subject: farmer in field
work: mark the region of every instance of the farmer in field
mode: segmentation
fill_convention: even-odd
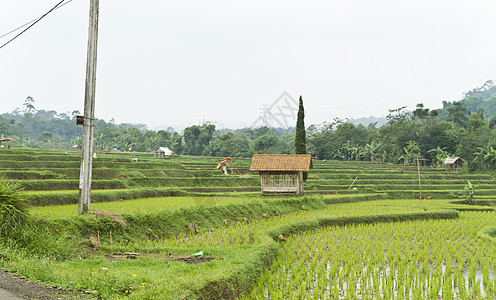
[[[221,169],[223,170],[225,175],[229,175],[227,169],[228,162],[232,159],[230,157],[226,157],[217,165],[217,169]]]

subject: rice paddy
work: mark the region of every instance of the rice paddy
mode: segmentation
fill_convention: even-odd
[[[40,155],[29,149],[11,149],[0,154],[3,176],[24,186],[24,195],[32,205],[30,213],[85,246],[93,239],[91,251],[63,262],[49,258],[28,258],[0,246],[0,259],[2,266],[29,278],[76,291],[96,291],[96,296],[105,299],[175,299],[179,298],[308,299],[496,299],[495,269],[496,265],[495,239],[492,234],[496,225],[496,215],[493,209],[496,180],[488,174],[468,174],[464,172],[421,166],[421,191],[416,167],[362,162],[315,162],[305,186],[305,196],[266,196],[261,194],[258,174],[249,172],[250,159],[234,159],[236,166],[231,176],[225,176],[215,168],[219,159],[210,157],[173,157],[167,160],[155,158],[148,154],[131,154],[141,159],[134,164],[129,153],[100,153],[95,161],[92,210],[104,212],[99,216],[77,216],[79,152],[50,152]],[[199,250],[213,259],[196,267],[167,259],[170,254],[190,257]],[[468,180],[477,185],[474,205],[464,205],[463,187]],[[141,253],[138,260],[110,260],[108,256],[127,252]],[[442,214],[458,212],[447,217]]]
[[[284,254],[277,259],[267,272],[260,277],[256,286],[251,292],[249,299],[347,299],[351,298],[368,299],[384,298],[389,299],[441,299],[492,298],[496,297],[495,271],[496,257],[494,242],[480,238],[476,234],[481,227],[496,224],[496,215],[492,212],[462,212],[460,218],[447,220],[422,220],[410,222],[369,224],[326,228],[321,230],[305,232],[291,237],[282,246]]]

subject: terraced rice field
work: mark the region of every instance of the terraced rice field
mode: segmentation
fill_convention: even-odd
[[[92,188],[95,202],[117,201],[129,199],[168,196],[182,192],[196,196],[209,195],[226,196],[226,192],[235,195],[251,196],[259,194],[260,184],[258,174],[249,172],[250,159],[242,158],[234,158],[231,172],[237,175],[225,176],[215,168],[220,158],[183,156],[166,159],[155,158],[153,154],[108,152],[110,153],[98,153],[98,158],[94,160]],[[26,196],[33,205],[72,204],[77,203],[79,178],[80,153],[76,151],[63,152],[59,151],[46,151],[40,154],[38,150],[3,149],[0,155],[0,167],[2,176],[8,179],[17,180],[24,189]],[[415,166],[394,165],[365,162],[328,162],[314,161],[314,167],[309,174],[305,187],[306,194],[349,194],[380,193],[391,198],[418,198],[420,194],[417,170]],[[496,180],[489,175],[465,173],[428,167],[421,167],[421,194],[423,198],[446,199],[462,198],[461,192],[468,180],[477,185],[477,195],[491,201],[496,192]],[[145,188],[150,193],[142,195],[130,192]],[[139,157],[138,163],[131,160],[135,157]]]
[[[76,216],[77,210],[80,152],[47,151],[43,154],[31,149],[5,149],[0,152],[0,175],[19,182],[35,216],[82,243],[97,239],[91,251],[84,256],[62,261],[18,256],[14,259],[0,261],[3,266],[28,277],[67,289],[81,291],[96,291],[96,296],[105,299],[241,298],[246,299],[472,299],[496,297],[495,270],[496,216],[492,206],[496,201],[496,180],[490,175],[427,167],[420,167],[420,184],[417,167],[363,162],[314,161],[305,186],[305,196],[265,196],[260,193],[260,175],[249,171],[250,159],[234,158],[233,175],[227,176],[215,168],[221,158],[177,156],[167,159],[159,159],[148,153],[97,153],[93,171],[92,209],[102,211],[99,216]],[[191,258],[191,254],[202,250],[208,259],[195,266],[171,259],[171,255]],[[475,205],[463,205],[463,189],[468,181],[476,185]],[[108,259],[125,252],[141,253],[137,260]],[[0,247],[0,257],[9,253]]]

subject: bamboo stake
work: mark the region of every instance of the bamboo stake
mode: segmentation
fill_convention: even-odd
[[[357,179],[358,177],[357,175],[356,177],[348,189],[349,191],[351,188]]]
[[[422,203],[421,202],[422,197],[421,186],[420,168],[419,162],[419,158],[417,156],[417,164],[418,170],[419,186],[420,202],[420,207]]]

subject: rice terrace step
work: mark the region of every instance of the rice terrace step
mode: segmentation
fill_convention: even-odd
[[[77,215],[80,152],[49,150],[41,154],[33,149],[13,148],[0,152],[0,165],[3,185],[15,185],[17,196],[27,201],[31,226],[13,230],[18,245],[6,238],[0,246],[0,266],[31,281],[44,282],[63,290],[101,299],[279,299],[319,297],[323,299],[360,298],[462,298],[471,295],[482,298],[496,298],[494,237],[496,180],[490,174],[471,174],[434,167],[421,167],[369,162],[313,160],[302,195],[265,195],[261,193],[259,172],[249,172],[251,159],[233,157],[233,168],[229,177],[215,167],[222,158],[213,157],[173,156],[168,159],[159,159],[148,153],[98,152],[93,165],[92,212],[84,215]],[[464,189],[468,181],[475,185],[475,205],[466,205]],[[0,290],[0,296],[13,297]]]

